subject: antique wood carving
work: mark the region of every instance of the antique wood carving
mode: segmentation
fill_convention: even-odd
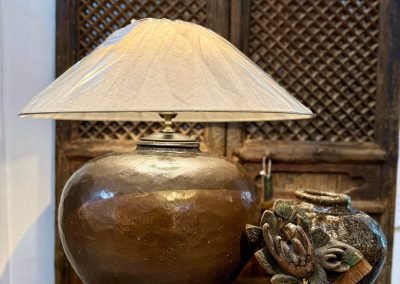
[[[147,0],[57,0],[57,75],[61,73],[92,50],[115,30],[128,24],[132,18],[156,17],[187,20],[209,27],[228,39],[314,111],[316,117],[308,121],[290,122],[226,124],[182,123],[176,125],[176,130],[201,140],[203,149],[228,156],[241,162],[253,178],[257,177],[264,155],[272,159],[274,198],[293,198],[295,189],[305,188],[346,193],[352,197],[354,207],[369,213],[380,223],[387,237],[390,251],[392,244],[399,120],[399,70],[400,43],[398,27],[400,16],[400,0],[336,0],[332,1],[312,0]],[[57,126],[57,199],[67,178],[87,160],[110,151],[131,151],[141,136],[160,130],[160,123],[101,121],[58,121]],[[57,236],[56,253],[56,283],[80,283],[64,255]],[[242,283],[257,283],[257,276],[264,275],[255,263],[243,273]],[[380,283],[389,283],[391,263],[390,252],[380,279]],[[273,205],[273,200],[264,200],[261,206],[265,209]]]

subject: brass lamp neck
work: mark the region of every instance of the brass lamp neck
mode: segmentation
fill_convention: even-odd
[[[150,146],[155,147],[184,148],[190,148],[198,150],[199,146],[199,142],[189,137],[189,136],[178,133],[175,132],[172,126],[172,119],[176,117],[178,113],[170,112],[164,112],[159,114],[164,120],[164,126],[163,130],[159,133],[154,133],[140,139],[136,144],[141,147],[146,147]]]
[[[159,113],[160,117],[162,117],[164,120],[164,127],[162,131],[160,132],[165,133],[174,133],[173,125],[172,120],[173,119],[177,116],[177,113],[171,112],[162,112],[164,113]]]

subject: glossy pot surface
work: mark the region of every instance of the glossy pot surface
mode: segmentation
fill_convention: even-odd
[[[67,256],[75,270],[84,282],[97,284],[106,283],[229,283],[236,277],[251,254],[246,245],[243,235],[245,224],[256,221],[258,199],[256,198],[254,185],[247,177],[241,166],[224,158],[216,157],[192,148],[184,149],[141,146],[135,152],[128,154],[111,154],[90,161],[72,175],[64,188],[59,209],[59,226],[62,243]]]

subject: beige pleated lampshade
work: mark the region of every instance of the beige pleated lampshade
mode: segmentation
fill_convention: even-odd
[[[115,32],[91,53],[68,70],[39,94],[23,109],[21,116],[59,119],[157,121],[161,119],[157,113],[164,112],[177,112],[176,121],[249,121],[299,119],[312,117],[312,112],[297,100],[247,57],[226,40],[210,30],[192,23],[162,19],[145,19],[137,21],[133,20],[131,24]]]

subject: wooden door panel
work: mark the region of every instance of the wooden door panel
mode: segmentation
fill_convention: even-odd
[[[274,198],[292,198],[295,190],[303,187],[349,193],[354,201],[354,206],[370,214],[379,221],[387,236],[390,250],[392,243],[397,158],[398,154],[400,47],[398,23],[400,16],[400,0],[198,0],[136,0],[57,0],[57,71],[58,75],[87,54],[115,30],[129,23],[132,18],[154,17],[187,20],[209,27],[227,38],[314,112],[316,117],[307,121],[230,123],[226,124],[182,123],[176,125],[176,130],[189,135],[201,141],[202,149],[227,156],[243,164],[255,181],[261,166],[261,159],[266,155],[273,159]],[[57,121],[57,203],[66,179],[88,159],[113,151],[120,152],[132,151],[138,138],[161,129],[160,123],[101,121]],[[80,283],[66,259],[57,236],[56,251],[57,283]],[[266,281],[257,277],[265,274],[253,259],[243,273],[242,283],[260,283]],[[390,253],[379,283],[389,283],[391,263]],[[268,208],[273,200],[264,200],[261,207]]]
[[[392,243],[396,160],[397,156],[399,90],[398,77],[394,80],[393,73],[399,74],[398,59],[399,45],[388,41],[399,39],[399,32],[394,30],[394,24],[398,22],[400,1],[380,0],[350,0],[346,1],[300,0],[233,0],[231,10],[231,41],[256,63],[315,113],[315,117],[307,121],[269,122],[253,122],[229,124],[227,132],[227,155],[242,163],[253,178],[257,177],[264,156],[271,158],[273,163],[274,198],[294,198],[294,191],[299,188],[312,188],[347,193],[352,197],[354,206],[370,214],[379,221],[387,236],[390,251]],[[381,275],[380,283],[388,283],[390,278],[391,258],[390,252],[387,263]],[[273,200],[265,200],[261,207],[266,208],[272,205]]]
[[[379,190],[381,183],[380,176],[380,166],[374,165],[364,165],[361,169],[351,164],[331,165],[333,164],[293,164],[289,165],[277,162],[273,164],[273,186],[275,198],[293,198],[293,191],[304,189],[322,189],[345,194],[351,195],[353,200],[376,200],[380,199]],[[253,163],[244,164],[247,171],[254,178],[259,185],[261,181],[258,175],[260,169],[260,164]]]
[[[68,13],[70,20],[64,23],[67,19],[60,14],[61,28],[69,31],[73,41],[68,41],[69,46],[59,46],[60,51],[71,54],[68,62],[63,62],[63,68],[58,70],[59,75],[68,67],[88,54],[114,31],[129,24],[132,19],[139,19],[147,17],[178,19],[192,22],[212,28],[224,36],[228,35],[228,20],[226,13],[228,6],[226,1],[211,1],[207,0],[193,1],[182,0],[172,1],[163,0],[159,1],[153,0],[138,1],[120,0],[113,1],[91,0],[75,0],[71,1],[58,1],[60,12]],[[107,142],[111,140],[117,143],[134,142],[144,136],[161,130],[162,124],[158,122],[104,121],[72,121],[64,125],[71,128],[69,140],[77,143],[94,142]],[[210,137],[210,131],[217,136],[224,135],[224,131],[220,124],[188,123],[180,123],[175,125],[177,131],[203,142],[203,147],[214,147],[210,150],[223,155],[224,143],[207,143]],[[63,37],[59,41],[67,41]],[[68,48],[73,50],[64,50]],[[68,27],[64,26],[69,23]]]
[[[229,37],[229,1],[201,0],[197,1],[179,0],[170,1],[164,0],[114,0],[110,1],[94,0],[57,0],[57,74],[59,75],[90,52],[114,31],[130,23],[131,19],[139,19],[147,17],[177,19],[193,22],[210,28],[224,36]],[[57,205],[66,179],[87,160],[109,152],[125,152],[132,151],[135,147],[135,143],[143,136],[159,131],[162,127],[161,123],[154,122],[108,121],[57,121]],[[224,124],[186,123],[177,123],[175,127],[176,131],[190,136],[200,141],[202,151],[209,151],[223,155],[225,150],[225,133]],[[65,256],[57,234],[56,243],[56,283],[81,283]]]

